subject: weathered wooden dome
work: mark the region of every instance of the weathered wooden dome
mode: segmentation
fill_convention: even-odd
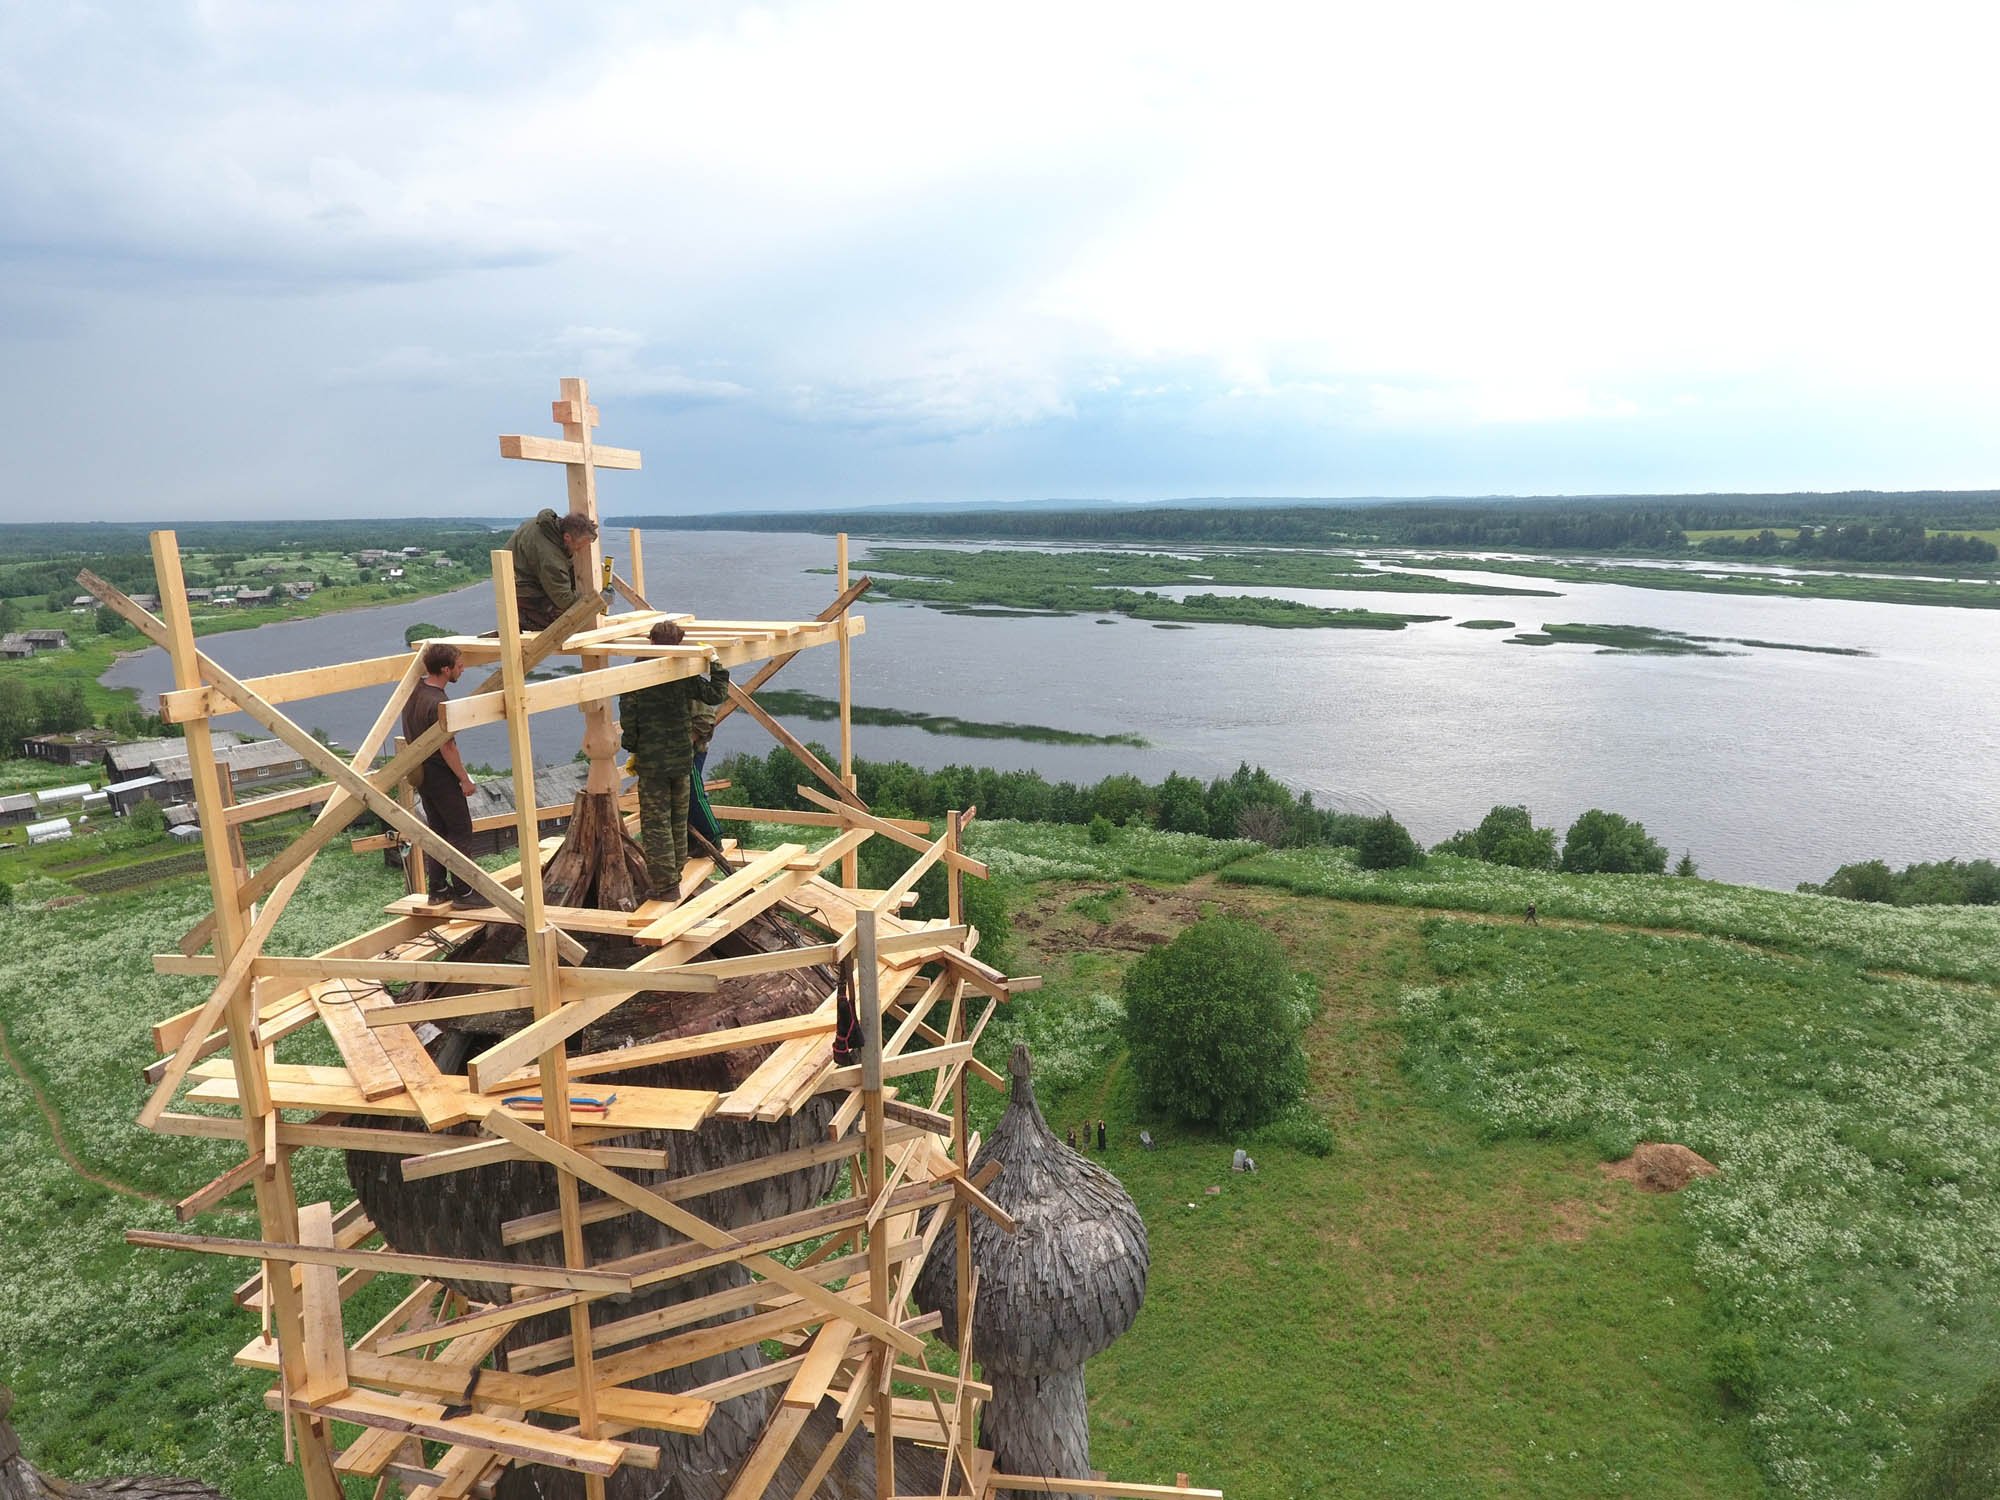
[[[971,1249],[979,1280],[973,1334],[982,1373],[996,1390],[981,1430],[1001,1472],[1081,1478],[1090,1475],[1083,1364],[1129,1329],[1143,1302],[1150,1257],[1145,1227],[1135,1204],[1114,1175],[1064,1144],[1046,1124],[1035,1101],[1028,1048],[1017,1044],[1009,1065],[1012,1078],[1009,1108],[972,1163],[974,1175],[995,1160],[1004,1166],[988,1192],[1018,1223],[1012,1236],[982,1215],[971,1216]],[[954,1227],[941,1235],[914,1285],[917,1305],[943,1314],[943,1337],[956,1344],[957,1260]]]

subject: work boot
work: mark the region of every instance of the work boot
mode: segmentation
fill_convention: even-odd
[[[452,896],[450,902],[451,908],[458,910],[476,909],[488,905],[488,899],[472,888],[468,888]]]

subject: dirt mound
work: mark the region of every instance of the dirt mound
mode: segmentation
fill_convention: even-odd
[[[1621,1161],[1602,1164],[1600,1170],[1608,1177],[1632,1182],[1641,1191],[1653,1193],[1677,1192],[1699,1178],[1718,1174],[1720,1169],[1687,1147],[1676,1144],[1646,1143],[1641,1142],[1631,1156]]]

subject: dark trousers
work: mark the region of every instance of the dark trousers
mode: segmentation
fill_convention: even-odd
[[[469,854],[473,836],[468,802],[455,777],[437,761],[427,762],[418,789],[418,797],[430,827],[441,835],[459,852]],[[451,873],[433,856],[426,852],[425,861],[429,893],[435,898],[449,899],[470,889],[468,884]]]

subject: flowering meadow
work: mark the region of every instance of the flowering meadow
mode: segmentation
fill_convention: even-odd
[[[1078,825],[979,819],[966,832],[967,851],[987,864],[996,878],[1023,881],[1129,878],[1175,884],[1246,858],[1264,847],[1250,840],[1218,840],[1195,834],[1165,832],[1143,826],[1113,828],[1106,843],[1093,843],[1086,827]]]
[[[1777,1492],[1804,1497],[1869,1495],[1946,1405],[1966,1400],[1989,1373],[2000,1238],[2000,997],[1980,987],[1867,975],[1840,961],[1772,956],[1727,943],[1588,929],[1432,920],[1423,927],[1435,983],[1408,988],[1400,1006],[1406,1070],[1440,1102],[1477,1123],[1489,1137],[1584,1138],[1606,1157],[1624,1157],[1639,1140],[1685,1144],[1723,1169],[1686,1189],[1679,1202],[1694,1234],[1694,1262],[1718,1321],[1713,1338],[1754,1352],[1755,1380],[1738,1379],[1759,1464]]]
[[[1532,902],[1541,915],[1725,937],[1791,952],[1833,954],[1869,968],[2000,984],[2000,907],[1956,906],[1898,907],[1667,876],[1559,874],[1531,871],[1446,855],[1431,855],[1419,867],[1370,872],[1359,869],[1350,848],[1308,848],[1264,853],[1229,867],[1223,879],[1348,900],[1444,909],[1519,914]]]
[[[229,1358],[256,1332],[255,1319],[230,1306],[230,1290],[250,1272],[242,1261],[129,1249],[121,1239],[126,1228],[178,1229],[171,1203],[242,1159],[229,1143],[152,1136],[136,1127],[152,1022],[205,998],[204,981],[152,975],[149,959],[206,912],[206,883],[194,878],[133,895],[44,907],[25,900],[0,911],[0,1018],[14,1063],[0,1068],[0,1377],[18,1396],[13,1418],[38,1466],[69,1479],[133,1472],[198,1474],[238,1500],[296,1496],[297,1477],[283,1466],[279,1426],[260,1405],[268,1378],[230,1367]],[[311,951],[359,929],[400,887],[377,863],[331,856],[321,861],[274,938],[274,951]],[[338,1159],[313,1151],[294,1158],[301,1199],[350,1197]],[[255,1238],[257,1225],[246,1193],[195,1225],[201,1232]],[[126,1187],[121,1193],[78,1174],[58,1153],[42,1105],[55,1110],[67,1145],[88,1172]],[[15,1070],[24,1067],[42,1102]]]

